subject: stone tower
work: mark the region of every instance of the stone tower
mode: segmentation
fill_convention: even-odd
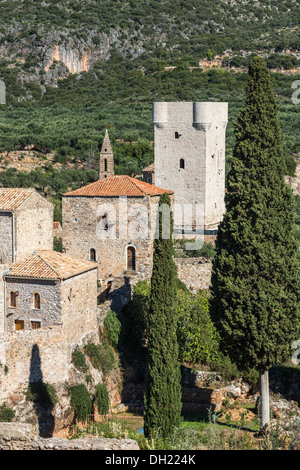
[[[106,130],[106,131],[101,150],[100,155],[100,166],[99,179],[106,178],[107,176],[111,176],[114,175],[114,163],[113,152],[112,148],[107,129]]]
[[[175,194],[174,217],[175,231],[189,233],[196,228],[196,233],[214,233],[223,216],[225,209],[224,197],[225,193],[225,134],[228,118],[228,103],[212,102],[155,102],[153,107],[155,169],[155,185],[172,190]]]

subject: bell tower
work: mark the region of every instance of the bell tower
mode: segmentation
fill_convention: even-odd
[[[109,136],[107,129],[106,130],[105,135],[100,153],[100,166],[99,179],[106,178],[106,177],[114,175],[114,163],[113,152]]]

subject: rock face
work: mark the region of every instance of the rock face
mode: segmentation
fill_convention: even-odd
[[[55,45],[53,49],[48,52],[45,65],[45,71],[48,72],[50,67],[56,62],[62,62],[67,68],[69,72],[74,74],[78,74],[84,71],[89,71],[89,53],[85,52],[81,53],[78,51],[62,46]]]
[[[110,450],[139,450],[138,444],[133,439],[115,439],[97,438],[75,439],[70,440],[57,438],[44,438],[38,437],[35,427],[27,423],[22,424],[18,423],[0,423],[0,450]]]

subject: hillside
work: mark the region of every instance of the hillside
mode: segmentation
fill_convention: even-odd
[[[153,161],[153,149],[152,102],[162,100],[229,101],[229,115],[226,146],[228,169],[234,141],[234,121],[243,102],[247,68],[252,55],[258,53],[264,56],[273,76],[283,130],[288,173],[292,174],[295,168],[294,158],[300,151],[299,139],[300,119],[299,106],[292,103],[292,83],[300,77],[300,9],[297,1],[193,0],[144,1],[98,0],[72,0],[60,1],[20,0],[10,1],[0,0],[0,78],[6,85],[6,105],[0,105],[0,145],[1,161],[0,184],[4,186],[33,186],[55,202],[59,219],[60,195],[68,189],[74,189],[98,178],[99,152],[105,131],[108,127],[114,150],[116,173],[139,175],[142,169]],[[28,150],[33,146],[40,150],[31,157]]]
[[[273,64],[282,65],[289,68],[299,64],[300,36],[300,14],[297,0],[217,0],[213,1],[199,0],[145,0],[141,2],[137,0],[84,0],[49,1],[33,0],[18,0],[12,1],[0,0],[0,75],[6,82],[13,101],[35,100],[46,91],[46,86],[55,86],[58,80],[71,74],[91,70],[97,62],[109,61],[114,52],[119,53],[128,60],[140,58],[142,62],[151,62],[153,67],[157,67],[157,63],[174,66],[178,60],[196,67],[201,59],[230,51],[234,64],[244,63],[244,55],[257,50],[274,55]],[[280,59],[280,54],[288,55],[289,59]]]

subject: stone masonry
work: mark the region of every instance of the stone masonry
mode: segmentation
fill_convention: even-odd
[[[0,423],[0,450],[18,450],[22,451],[27,450],[40,450],[53,451],[62,450],[68,451],[81,450],[94,450],[99,451],[103,450],[110,451],[122,451],[126,450],[131,451],[136,451],[140,449],[137,442],[131,439],[86,438],[80,439],[72,439],[72,440],[56,438],[42,438],[38,436],[37,431],[30,423]]]
[[[175,194],[175,227],[179,228],[183,226],[188,233],[197,222],[197,229],[215,230],[222,219],[225,209],[224,201],[225,191],[225,134],[228,118],[228,103],[208,102],[155,102],[153,106],[155,169],[155,185],[172,190]],[[190,221],[184,220],[181,214],[190,216]]]

